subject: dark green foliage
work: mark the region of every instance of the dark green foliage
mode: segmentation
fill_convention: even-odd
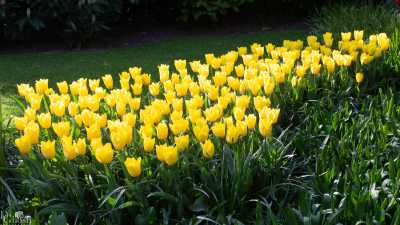
[[[166,23],[178,23],[182,21],[189,23],[201,21],[206,23],[226,20],[228,14],[235,15],[228,18],[249,20],[247,17],[252,17],[251,21],[256,23],[266,20],[276,21],[281,23],[289,18],[298,20],[316,8],[337,1],[299,0],[284,0],[274,1],[252,0],[174,0],[171,1],[155,0],[41,0],[1,0],[0,5],[0,38],[6,39],[29,40],[33,37],[45,38],[49,35],[55,38],[61,37],[66,39],[84,42],[92,38],[100,31],[109,29],[117,24],[134,22],[138,25],[158,23],[162,25]],[[337,8],[325,7],[322,12],[339,12]],[[375,20],[380,22],[381,16],[377,8],[377,14],[367,19],[380,18]],[[352,14],[340,12],[347,23],[345,15]],[[379,26],[374,28],[382,31]],[[357,12],[364,10],[360,7]],[[319,24],[324,25],[323,20]]]
[[[182,21],[196,20],[196,21],[204,17],[209,18],[214,21],[216,21],[222,16],[226,14],[227,12],[234,11],[238,12],[243,4],[251,2],[254,2],[254,0],[193,0],[184,0],[182,1],[176,1],[180,3],[178,3],[179,15],[180,13],[179,19],[184,20]]]
[[[107,25],[116,22],[122,14],[123,0],[69,0],[65,1],[57,0],[19,0],[7,1],[5,0],[0,3],[0,35],[8,39],[29,39],[31,36],[40,32],[70,33],[84,41],[89,38],[92,38],[95,33],[101,30],[107,29]]]

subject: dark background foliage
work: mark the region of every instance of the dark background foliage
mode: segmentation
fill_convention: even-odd
[[[108,30],[116,26],[123,25],[128,29],[134,29],[138,26],[192,25],[197,25],[213,23],[219,23],[229,20],[240,21],[244,19],[248,20],[250,18],[257,23],[264,23],[303,18],[323,4],[329,4],[333,1],[303,0],[279,0],[275,1],[261,0],[142,0],[0,0],[0,38],[7,40],[14,40],[25,41],[34,38],[52,37],[57,38],[75,39],[83,43],[93,38],[99,31]]]

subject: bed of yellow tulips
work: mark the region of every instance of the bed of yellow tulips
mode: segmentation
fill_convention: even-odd
[[[222,55],[206,54],[204,61],[200,60],[188,62],[182,59],[175,60],[173,65],[158,65],[159,78],[152,82],[152,75],[143,72],[140,67],[134,67],[115,76],[108,74],[98,79],[80,79],[71,83],[64,81],[57,83],[57,88],[50,88],[47,79],[42,79],[35,82],[34,87],[28,84],[18,84],[18,94],[24,98],[26,104],[24,115],[14,118],[15,126],[20,132],[21,136],[14,141],[21,154],[29,155],[33,151],[40,152],[42,156],[50,161],[63,160],[72,160],[90,155],[100,163],[105,164],[111,163],[114,157],[130,148],[130,154],[123,154],[123,163],[129,174],[134,177],[140,176],[142,169],[142,159],[139,155],[153,154],[162,163],[173,166],[186,151],[202,151],[203,158],[212,158],[218,149],[214,145],[218,139],[229,144],[234,144],[253,133],[260,138],[269,138],[280,114],[279,102],[272,102],[269,97],[284,86],[294,89],[308,81],[312,82],[316,76],[324,76],[328,79],[335,79],[336,71],[352,68],[355,73],[349,77],[359,84],[364,80],[363,67],[382,55],[389,47],[389,38],[383,33],[364,38],[363,31],[342,33],[341,40],[335,43],[331,33],[325,33],[320,41],[317,36],[308,36],[306,42],[285,40],[281,46],[276,46],[270,43],[265,45],[255,43],[249,47],[241,47]],[[188,148],[194,144],[199,148]]]

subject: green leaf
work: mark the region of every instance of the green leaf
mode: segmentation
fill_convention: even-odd
[[[147,195],[147,198],[151,198],[153,197],[169,201],[175,203],[179,202],[178,201],[178,199],[174,196],[168,193],[164,192],[154,192]]]
[[[64,213],[60,213],[62,214],[55,214],[51,215],[49,223],[49,225],[66,225],[67,223],[66,217],[65,217]]]

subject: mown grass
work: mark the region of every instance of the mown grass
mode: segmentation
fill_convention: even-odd
[[[25,82],[30,83],[40,78],[48,78],[52,86],[56,82],[64,80],[71,81],[80,77],[94,78],[106,74],[116,74],[130,67],[137,65],[142,67],[144,71],[151,73],[154,79],[158,79],[158,74],[157,65],[164,63],[169,64],[175,59],[179,58],[192,59],[202,59],[205,53],[213,52],[217,54],[225,52],[238,46],[247,46],[255,42],[263,43],[272,42],[279,43],[285,39],[295,39],[304,37],[305,32],[301,30],[288,30],[290,31],[268,32],[256,32],[249,34],[236,34],[216,36],[211,36],[181,37],[175,39],[152,43],[138,44],[136,47],[99,50],[68,52],[32,53],[20,54],[10,54],[0,55],[0,78],[2,87],[0,93],[6,97],[3,100],[3,113],[8,117],[14,109],[13,101],[8,97],[16,93],[16,84]]]
[[[269,32],[257,32],[249,34],[242,34],[215,36],[206,36],[186,37],[152,43],[140,44],[134,47],[113,49],[71,52],[35,53],[21,54],[0,55],[0,77],[7,92],[15,88],[14,85],[21,82],[31,82],[40,78],[47,78],[52,82],[63,80],[71,81],[80,77],[97,77],[109,73],[114,75],[135,65],[141,66],[143,70],[152,74],[154,79],[158,77],[158,72],[157,65],[164,63],[169,64],[175,59],[180,58],[189,59],[198,59],[203,58],[205,53],[212,52],[216,54],[224,53],[230,49],[234,49],[238,46],[247,46],[255,42],[263,43],[272,42],[279,42],[285,39],[295,39],[304,37],[305,32],[300,30],[289,30],[291,31]]]

